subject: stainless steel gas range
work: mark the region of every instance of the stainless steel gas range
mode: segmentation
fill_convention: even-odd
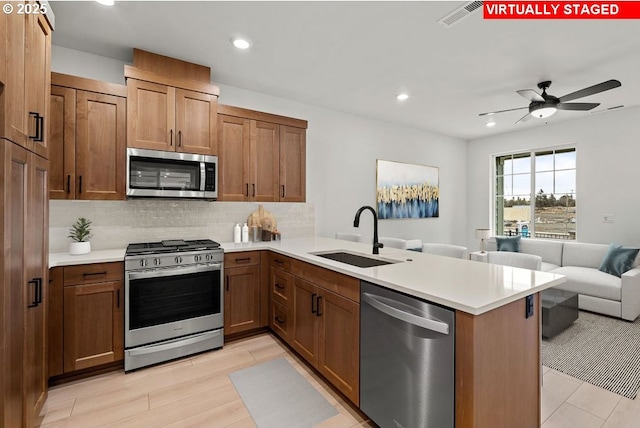
[[[159,242],[129,244],[125,254],[125,371],[131,370],[203,351],[223,347],[223,251],[217,242],[210,240],[166,240]]]

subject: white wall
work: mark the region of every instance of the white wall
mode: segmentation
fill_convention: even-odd
[[[613,242],[636,246],[640,245],[640,226],[638,221],[640,210],[640,198],[637,193],[640,180],[640,107],[633,107],[595,115],[583,114],[582,118],[471,141],[468,146],[467,204],[469,215],[467,219],[467,243],[472,248],[478,247],[472,234],[475,228],[492,226],[490,209],[493,167],[491,157],[495,154],[572,144],[577,148],[577,240],[582,242],[601,243],[607,244]],[[603,223],[604,214],[614,214],[614,224]],[[560,112],[557,114],[572,114],[572,112]]]
[[[418,238],[430,242],[461,243],[465,240],[466,211],[466,163],[467,143],[462,140],[373,120],[353,115],[220,84],[220,103],[305,119],[310,124],[307,133],[307,201],[315,205],[316,233],[322,236],[334,236],[335,231],[351,231],[355,211],[362,205],[375,205],[376,159],[382,159],[421,164],[439,167],[440,179],[440,217],[431,219],[401,220],[385,220],[380,222],[380,235],[407,238]],[[122,84],[123,62],[88,54],[82,52],[54,46],[52,52],[52,70]],[[364,213],[359,232],[369,239],[372,234],[371,215]],[[394,103],[391,99],[390,108],[402,108]]]

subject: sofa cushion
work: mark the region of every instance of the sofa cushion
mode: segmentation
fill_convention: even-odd
[[[543,258],[543,271],[544,269],[544,262],[555,265],[560,266],[562,265],[563,242],[548,240],[527,238],[529,239],[522,239],[520,246],[520,252],[537,255]]]
[[[520,246],[521,236],[517,236],[513,237],[495,237],[496,242],[497,246],[497,251],[520,252]]]
[[[586,267],[598,269],[608,249],[608,245],[572,242],[565,242],[564,244],[562,256],[562,266],[573,266]]]
[[[577,266],[565,266],[552,270],[551,273],[560,274],[567,276],[567,281],[555,287],[560,289],[574,292],[580,294],[588,295],[616,301],[621,301],[621,279],[612,275],[602,272],[597,269]]]
[[[606,273],[620,277],[627,271],[631,269],[634,263],[640,249],[634,248],[623,247],[619,244],[611,243],[606,254],[601,263],[599,270]]]
[[[543,261],[541,264],[541,268],[540,270],[547,272],[551,271],[560,267],[559,265]]]

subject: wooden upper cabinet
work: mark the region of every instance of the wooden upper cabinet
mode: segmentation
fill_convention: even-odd
[[[279,136],[280,126],[272,123],[251,120],[251,189],[250,200],[263,202],[278,201],[279,172]]]
[[[217,118],[217,96],[180,89],[176,89],[175,94],[176,99],[175,103],[177,138],[177,143],[176,150],[182,152],[210,155],[217,154],[216,136]]]
[[[53,81],[65,86],[51,85],[51,129],[50,136],[51,149],[50,199],[125,200],[125,190],[126,166],[125,160],[126,150],[126,87],[72,76],[53,73]],[[82,89],[93,89],[102,93]]]
[[[286,126],[280,126],[280,150],[279,154],[280,174],[279,178],[280,190],[280,196],[279,200],[285,202],[304,202],[306,199],[306,137],[305,129],[297,128]]]
[[[250,120],[231,116],[219,115],[218,120],[219,177],[219,200],[230,201],[244,201],[248,200],[249,191],[248,191],[250,176]]]
[[[167,150],[174,151],[176,135],[175,126],[175,88],[153,83],[131,79],[127,79],[127,146],[132,147],[157,150]]]

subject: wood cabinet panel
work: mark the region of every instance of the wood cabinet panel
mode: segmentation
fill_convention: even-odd
[[[360,313],[358,304],[328,291],[320,291],[320,301],[318,305],[319,317],[319,342],[318,369],[327,379],[356,404],[359,404],[359,329]]]
[[[291,272],[291,258],[274,252],[269,252],[269,263],[271,267],[283,270],[285,272]]]
[[[312,365],[316,366],[318,361],[318,331],[317,324],[318,320],[317,309],[317,301],[318,291],[316,285],[295,277],[293,291],[293,304],[291,309],[293,314],[293,332],[291,340],[291,344],[295,350],[303,356]]]
[[[290,310],[276,301],[272,300],[271,303],[272,304],[271,317],[269,325],[278,336],[288,343],[291,343],[291,325]]]
[[[221,115],[218,115],[218,122],[219,179],[219,200],[230,201],[243,201],[248,200],[249,194],[248,190],[250,178],[250,121],[245,119]]]
[[[304,202],[306,199],[306,133],[305,129],[284,126],[280,126],[280,146],[279,158],[280,170],[279,168],[280,201],[285,202]]]
[[[294,281],[293,276],[277,268],[271,267],[270,286],[270,292],[271,298],[286,308],[290,308],[292,305],[291,303],[293,299],[293,283]]]
[[[182,152],[203,154],[208,155],[217,155],[216,135],[217,123],[217,96],[179,89],[176,89],[176,116],[177,142],[177,150]]]
[[[176,136],[175,123],[175,88],[164,85],[147,82],[134,79],[127,79],[127,146],[132,147],[157,150],[168,150],[173,151]]]
[[[64,370],[63,363],[63,340],[64,298],[63,291],[64,271],[64,267],[56,267],[49,270],[49,284],[48,293],[49,297],[48,304],[48,353],[49,367],[48,371],[49,377],[53,377],[63,374]]]
[[[64,286],[75,285],[82,285],[95,283],[110,282],[124,279],[124,266],[123,262],[110,262],[108,263],[98,263],[82,265],[66,266],[64,269]]]
[[[77,112],[76,164],[75,169],[77,180],[76,195],[78,199],[125,200],[125,182],[126,166],[125,162],[126,142],[125,126],[126,120],[126,100],[120,97],[83,91],[77,91]]]
[[[27,20],[24,15],[12,14],[6,15],[6,62],[2,64],[6,69],[6,73],[3,90],[0,96],[3,102],[3,129],[1,135],[19,145],[28,148],[31,142],[28,138],[27,121],[29,115],[26,111],[25,88],[25,67],[26,35]],[[9,68],[5,64],[12,64]]]
[[[49,156],[50,164],[49,199],[75,199],[75,162],[76,120],[76,93],[74,89],[52,85],[51,90],[49,122],[50,128],[49,140],[50,152]]]
[[[69,286],[64,288],[64,371],[69,372],[121,360],[124,358],[123,303],[123,281],[114,281],[93,284]]]
[[[251,189],[250,200],[262,202],[277,201],[279,198],[278,194],[279,178],[279,125],[266,122],[251,121],[250,127],[251,129],[250,148],[251,158]]]
[[[260,327],[260,266],[248,266],[244,267],[229,268],[225,269],[224,326],[225,333],[227,335],[249,330]]]
[[[225,269],[235,267],[241,267],[255,265],[260,265],[261,261],[260,251],[247,251],[245,252],[235,252],[225,253],[224,258]]]
[[[360,302],[360,282],[358,279],[308,263],[296,259],[292,259],[291,264],[291,270],[292,274],[298,277],[304,278],[326,289],[356,302]]]

